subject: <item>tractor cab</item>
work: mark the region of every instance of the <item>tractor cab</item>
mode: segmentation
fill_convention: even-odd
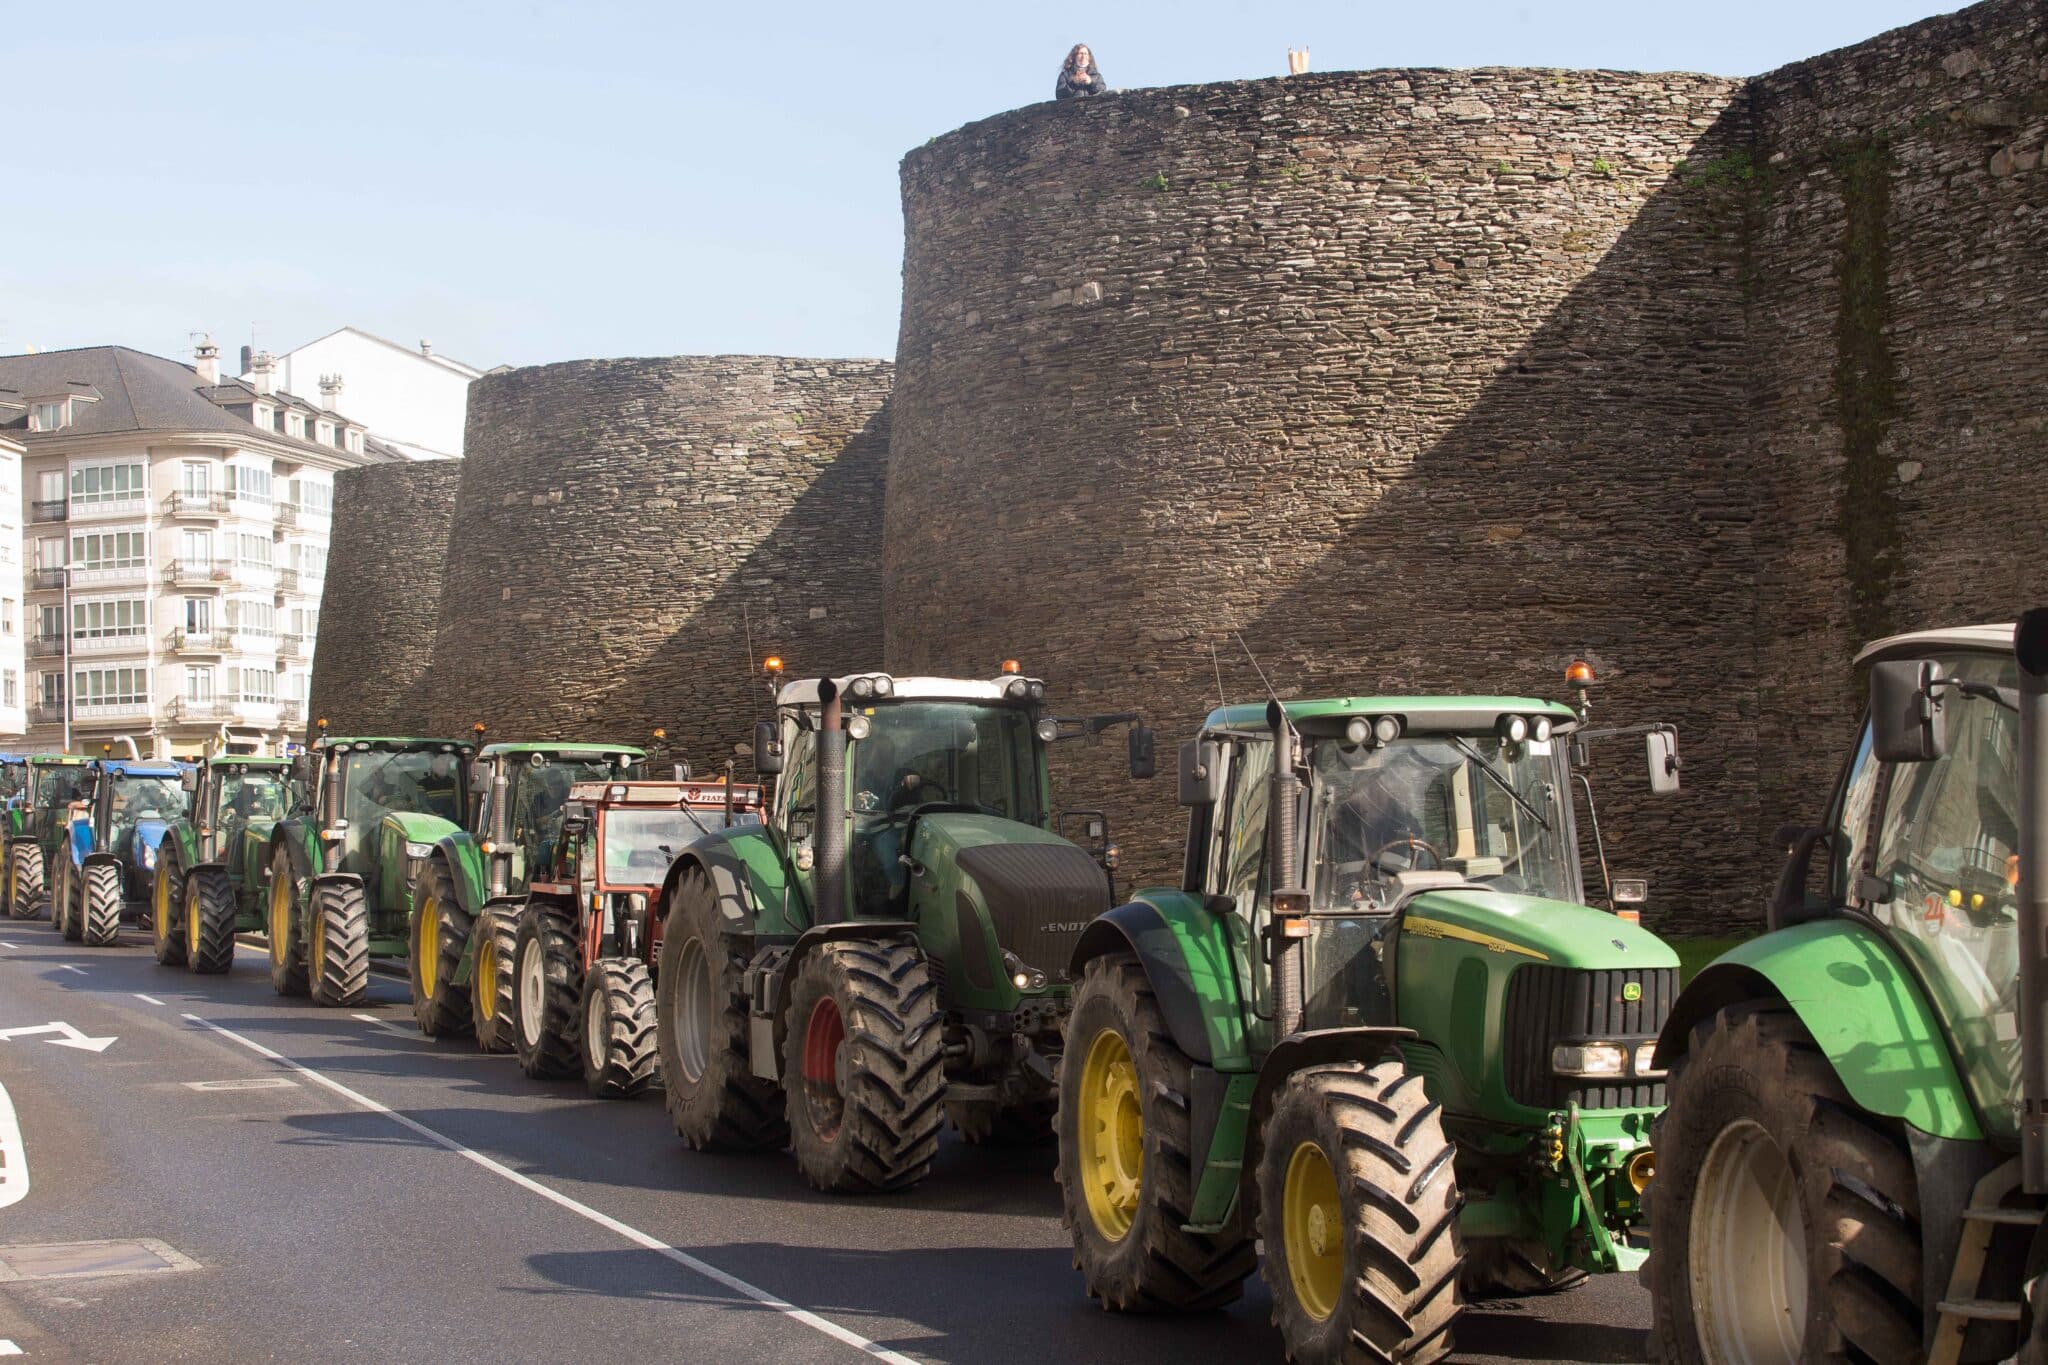
[[[30,788],[27,754],[0,752],[0,808],[11,812],[19,808]]]
[[[74,755],[32,755],[27,760],[28,795],[24,807],[24,831],[53,845],[56,836],[67,823],[63,813],[82,795],[93,760]]]
[[[246,836],[265,842],[270,828],[287,814],[293,802],[289,759],[233,754],[211,756],[191,770],[188,779],[192,787],[192,818],[198,840],[197,854],[204,860],[236,864],[239,842]]]
[[[477,758],[469,795],[474,807],[469,828],[479,832],[488,861],[489,895],[521,895],[530,878],[546,870],[555,857],[566,805],[577,783],[637,781],[644,771],[645,751],[633,746],[574,743],[494,743],[484,747]]]
[[[64,834],[56,865],[53,899],[59,929],[67,938],[96,947],[114,943],[121,921],[138,913],[151,897],[160,848],[172,824],[183,819],[188,812],[187,764],[102,758],[85,767],[76,798],[64,808]]]
[[[6,911],[11,917],[25,919],[39,915],[48,897],[48,877],[54,872],[64,838],[67,808],[78,798],[90,761],[80,756],[42,754],[7,756],[0,772],[12,789],[6,799],[0,837],[4,837],[6,876]]]

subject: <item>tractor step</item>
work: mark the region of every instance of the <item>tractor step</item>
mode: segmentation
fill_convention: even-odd
[[[2022,1317],[2022,1306],[2017,1302],[1998,1300],[1969,1299],[1965,1300],[1943,1300],[1937,1305],[1940,1315],[1972,1321],[2019,1323]]]
[[[2044,1221],[2044,1215],[2048,1210],[2039,1209],[1987,1208],[1973,1208],[1965,1209],[1961,1217],[1967,1221],[1991,1224],[2029,1226],[2040,1226]]]

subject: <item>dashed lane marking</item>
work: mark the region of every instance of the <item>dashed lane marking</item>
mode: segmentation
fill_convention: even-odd
[[[20,1202],[29,1193],[30,1179],[23,1141],[13,1104],[4,1087],[0,1085],[0,1209]]]
[[[379,1114],[435,1144],[516,1185],[685,1268],[757,1304],[770,1309],[870,1357],[894,1365],[918,1365],[911,1358],[888,1349],[840,1325],[736,1277],[649,1234],[605,1214],[465,1146],[431,1128],[230,1029],[187,1012],[182,1018],[219,1034],[333,1092],[369,1112]]]
[[[355,1013],[350,1017],[369,1024],[387,1033],[408,1041],[426,1041],[423,1035],[404,1029],[377,1016],[365,1013]]]
[[[135,997],[156,1006],[163,1007],[165,1002],[157,998],[144,993],[133,993]]]
[[[84,969],[75,965],[69,964],[56,964],[60,970],[63,970],[77,974],[86,974]]]
[[[0,1356],[24,1356],[26,1352],[10,1339],[0,1339]]]

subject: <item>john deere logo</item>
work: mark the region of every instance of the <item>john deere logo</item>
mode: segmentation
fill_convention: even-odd
[[[1624,1001],[1629,1002],[1636,1002],[1641,999],[1642,989],[1640,983],[1632,982],[1624,984],[1622,994]]]

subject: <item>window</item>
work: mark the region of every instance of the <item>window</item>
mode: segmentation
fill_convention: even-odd
[[[15,600],[10,598],[0,598],[0,634],[12,635],[15,631]]]
[[[227,601],[225,607],[228,630],[239,633],[266,636],[274,635],[275,623],[275,608],[273,603],[257,599],[235,598]]]
[[[227,488],[231,495],[243,499],[267,503],[272,500],[272,473],[269,468],[230,463],[226,468]]]
[[[318,608],[293,607],[290,612],[289,620],[292,634],[309,639],[317,635],[319,616]]]
[[[267,405],[257,404],[254,408],[254,424],[266,429],[271,426],[273,410]]]
[[[183,698],[189,703],[211,703],[214,698],[214,670],[207,666],[194,666],[185,668]]]
[[[180,558],[185,564],[204,568],[210,566],[214,556],[214,544],[211,532],[188,529],[182,532],[180,542]]]
[[[10,708],[19,705],[19,682],[16,670],[10,668],[0,671],[0,704]]]
[[[75,504],[90,504],[136,500],[147,496],[145,466],[140,462],[83,466],[72,469],[70,479],[70,497]]]
[[[70,423],[70,405],[68,399],[33,403],[31,429],[40,432],[49,432],[59,430]]]
[[[322,421],[317,424],[317,443],[331,445],[335,444],[335,428],[331,422]]]
[[[266,568],[272,567],[273,542],[271,536],[245,533],[239,533],[235,538],[237,559],[241,564]]]
[[[78,706],[146,706],[149,700],[148,669],[140,666],[97,669],[75,670],[73,674],[73,695]]]
[[[363,434],[359,431],[352,431],[347,432],[347,449],[354,453],[361,453],[363,446]]]
[[[64,541],[59,537],[40,538],[37,543],[37,566],[42,569],[60,569],[65,566]]]
[[[212,631],[212,599],[204,597],[188,597],[183,600],[183,616],[184,628],[189,634],[206,634]]]
[[[305,435],[305,424],[303,416],[295,412],[286,416],[286,434],[294,437],[303,439]]]
[[[60,639],[63,629],[63,617],[61,604],[51,604],[40,607],[38,638],[53,641]]]
[[[80,640],[139,637],[147,634],[147,601],[140,599],[118,599],[73,602],[73,638]]]
[[[330,515],[332,504],[332,486],[327,482],[306,477],[295,477],[289,481],[289,493],[292,503],[306,512],[322,516]]]
[[[212,473],[212,466],[207,462],[188,461],[183,463],[180,488],[183,493],[190,496],[203,497],[211,493]]]
[[[63,675],[59,673],[42,673],[37,675],[37,687],[40,706],[50,709],[62,708],[64,701]]]
[[[62,504],[66,498],[67,478],[64,470],[47,470],[38,475],[39,501],[49,504]]]
[[[327,561],[327,549],[323,546],[294,542],[287,546],[289,566],[310,579],[323,579]]]
[[[72,561],[79,568],[88,570],[103,569],[146,568],[149,562],[147,533],[140,530],[74,534],[71,541]]]
[[[231,700],[264,704],[274,704],[276,697],[276,675],[273,670],[262,668],[243,668],[231,667],[226,670],[226,684]]]

